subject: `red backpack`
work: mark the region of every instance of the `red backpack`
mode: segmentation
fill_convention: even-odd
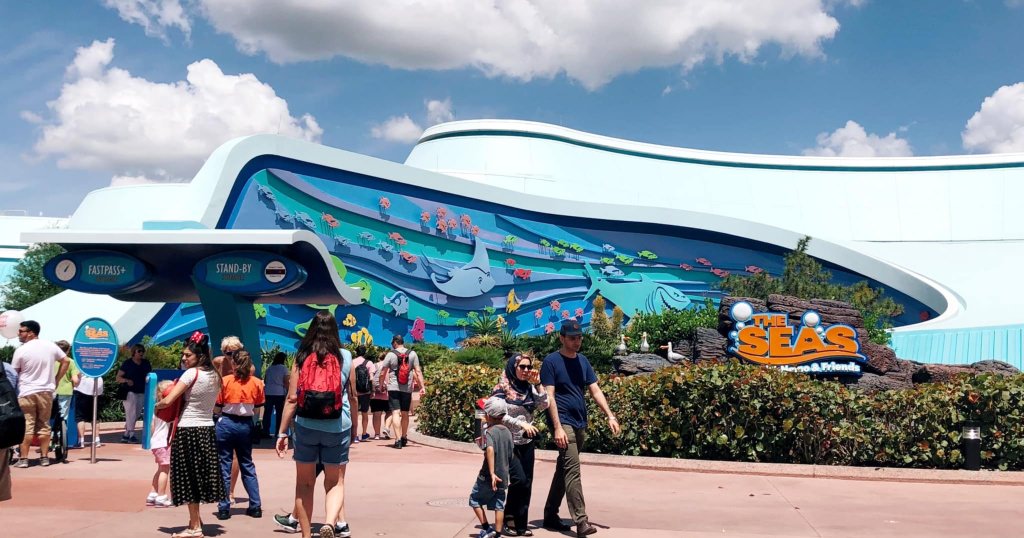
[[[403,353],[396,353],[398,362],[398,366],[396,376],[398,383],[404,385],[409,383],[410,377],[410,373],[412,369],[409,358],[410,351],[407,350]]]
[[[316,353],[310,353],[300,366],[297,390],[297,415],[304,418],[315,419],[336,419],[341,416],[343,405],[342,393],[341,370],[338,357],[333,354],[328,354],[321,363],[317,361]]]

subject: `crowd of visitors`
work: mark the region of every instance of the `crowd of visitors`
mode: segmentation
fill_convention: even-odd
[[[345,476],[352,443],[394,439],[393,448],[407,447],[412,394],[425,391],[425,381],[417,352],[405,346],[401,334],[393,337],[390,350],[376,363],[365,346],[355,346],[355,357],[340,345],[337,321],[329,311],[319,311],[313,318],[289,369],[285,353],[276,354],[260,380],[251,356],[236,336],[221,341],[221,355],[212,358],[207,335],[197,331],[184,342],[179,379],[158,383],[149,443],[156,464],[146,505],[162,508],[188,505],[188,526],[171,538],[203,537],[200,504],[217,503],[217,519],[230,519],[235,473],[240,473],[249,502],[244,514],[258,519],[263,514],[253,446],[276,432],[276,453],[283,458],[291,447],[295,468],[295,500],[292,513],[274,516],[274,522],[285,530],[311,537],[315,480],[323,472],[326,521],[318,529],[320,538],[347,537],[352,534],[345,513]],[[587,517],[578,457],[585,441],[588,422],[585,395],[589,393],[605,416],[614,435],[621,431],[587,358],[579,352],[583,333],[578,321],[567,320],[560,325],[558,350],[545,357],[540,367],[529,353],[512,353],[489,397],[481,401],[486,424],[479,440],[484,459],[470,492],[469,503],[480,523],[479,538],[534,535],[529,527],[538,414],[544,413],[559,454],[544,507],[543,527],[560,532],[575,530],[577,538],[598,532]],[[85,446],[85,425],[92,422],[93,401],[103,393],[102,378],[84,378],[69,357],[73,351],[68,343],[40,341],[38,322],[24,321],[18,334],[22,345],[0,373],[0,400],[15,395],[25,418],[17,467],[27,467],[30,444],[38,442],[41,452],[39,465],[48,466],[50,412],[55,411],[79,429],[79,446]],[[153,369],[139,344],[117,370],[118,396],[124,402],[126,419],[121,442],[137,442],[136,423],[143,410],[146,377]],[[9,458],[0,456],[0,501],[10,498]],[[558,512],[565,499],[572,523],[563,522]],[[101,445],[97,432],[91,432],[90,443]],[[69,417],[70,400],[75,399],[75,417]],[[495,510],[493,526],[488,520],[487,509]]]

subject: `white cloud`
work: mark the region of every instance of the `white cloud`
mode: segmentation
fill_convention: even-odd
[[[969,119],[961,136],[964,148],[971,152],[993,153],[1024,152],[1024,81],[1011,85],[1001,87],[983,101],[979,110]]]
[[[307,114],[297,118],[290,114],[287,102],[276,94],[274,89],[251,74],[226,75],[213,60],[205,59],[188,65],[186,79],[171,83],[157,83],[133,76],[128,71],[110,66],[115,42],[111,39],[78,49],[76,57],[67,70],[68,77],[57,99],[47,103],[52,117],[46,119],[34,148],[37,157],[56,157],[59,167],[106,171],[118,176],[177,181],[191,178],[207,156],[222,143],[240,136],[261,133],[273,133],[318,142],[323,132],[313,116]]]
[[[850,119],[845,125],[831,133],[821,133],[816,137],[817,147],[804,150],[802,154],[812,156],[839,157],[904,157],[913,155],[912,148],[907,140],[897,137],[895,133],[890,133],[883,137],[865,131],[863,127]]]
[[[371,128],[371,135],[372,137],[389,141],[410,144],[416,142],[424,130],[406,114],[402,116],[393,116],[382,123]]]
[[[114,176],[111,180],[110,186],[116,187],[117,186],[123,186],[145,184],[161,183],[162,181],[158,179],[149,178],[144,176]]]
[[[24,110],[19,113],[19,115],[22,119],[28,123],[33,124],[40,124],[44,122],[43,118],[37,114],[28,110]]]
[[[400,116],[393,116],[381,123],[372,127],[370,133],[372,137],[389,141],[408,144],[416,142],[421,135],[424,129],[407,114]],[[450,97],[443,100],[428,100],[424,102],[426,123],[429,126],[454,120],[454,116]]]
[[[427,120],[428,126],[451,121],[455,118],[452,109],[452,105],[450,97],[442,101],[438,100],[428,100],[425,105],[427,110]]]
[[[167,40],[166,29],[174,27],[178,28],[187,38],[191,30],[191,23],[184,9],[179,0],[104,0],[104,5],[109,8],[116,9],[121,19],[127,22],[142,25],[147,35]]]
[[[511,0],[499,2],[378,0],[371,2],[310,2],[306,0],[197,0],[187,4],[196,16],[203,16],[218,30],[233,37],[239,49],[250,54],[263,53],[277,63],[325,59],[340,56],[401,69],[478,69],[487,75],[526,81],[563,74],[594,90],[617,76],[646,68],[677,67],[685,71],[707,61],[721,62],[727,56],[752,61],[767,44],[777,46],[784,55],[822,56],[821,43],[833,37],[840,25],[829,12],[843,2],[857,7],[862,0],[647,0],[638,3],[615,0]],[[173,25],[177,19],[169,18],[167,24],[151,16],[146,23]],[[139,3],[120,0],[134,7]]]

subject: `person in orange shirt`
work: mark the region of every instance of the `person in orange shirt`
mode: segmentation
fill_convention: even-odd
[[[249,499],[246,515],[256,518],[262,517],[262,512],[258,481],[252,455],[252,444],[256,426],[254,420],[257,412],[265,403],[264,383],[253,374],[251,356],[246,350],[240,350],[234,353],[234,372],[222,379],[222,389],[217,400],[217,408],[221,414],[216,426],[218,453],[226,490],[230,487],[230,478],[233,456],[237,457],[243,484]],[[230,498],[225,498],[219,503],[217,517],[222,521],[230,518]]]

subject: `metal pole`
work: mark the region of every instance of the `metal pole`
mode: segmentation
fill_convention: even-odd
[[[97,449],[96,444],[98,426],[97,422],[98,420],[97,412],[98,408],[98,401],[97,388],[98,382],[97,378],[93,378],[92,419],[91,452],[90,461],[91,465],[97,463],[96,454]]]

